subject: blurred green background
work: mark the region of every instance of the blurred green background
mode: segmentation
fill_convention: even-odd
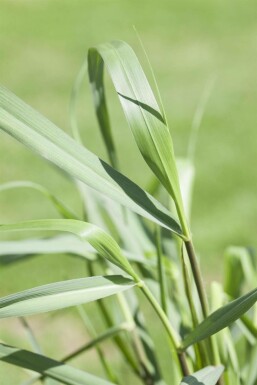
[[[256,193],[257,189],[256,154],[257,132],[256,128],[257,116],[257,9],[255,0],[242,1],[200,0],[191,1],[175,0],[144,1],[124,0],[0,0],[0,82],[65,130],[70,133],[68,115],[70,94],[73,82],[87,51],[90,46],[113,39],[124,39],[133,47],[145,66],[146,62],[132,26],[137,26],[155,72],[172,132],[176,155],[185,156],[193,115],[206,83],[214,76],[216,80],[205,114],[199,137],[196,155],[196,177],[192,216],[192,229],[195,242],[205,270],[211,276],[221,277],[222,271],[222,254],[225,247],[232,244],[256,247],[257,212]],[[79,213],[81,209],[78,195],[71,184],[50,165],[6,135],[0,134],[0,183],[18,179],[42,183]],[[80,264],[68,258],[64,259],[47,257],[4,268],[1,267],[1,295],[50,281],[83,275]],[[151,175],[140,156],[134,143],[113,90],[109,87],[109,102],[117,146],[120,150],[122,171],[144,187]],[[0,193],[0,223],[36,218],[56,217],[55,213],[50,204],[35,193],[21,191]],[[79,105],[79,121],[87,147],[102,157],[106,157],[94,115],[89,89],[86,81]]]

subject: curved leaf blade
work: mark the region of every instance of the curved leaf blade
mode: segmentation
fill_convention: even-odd
[[[116,265],[133,277],[134,277],[134,272],[131,266],[127,260],[122,254],[120,247],[112,237],[96,226],[89,223],[77,220],[61,219],[47,219],[45,220],[38,220],[21,222],[14,224],[0,225],[0,232],[9,231],[24,231],[28,230],[35,231],[59,231],[72,233],[90,244],[102,257],[107,259],[112,263]]]
[[[63,281],[37,287],[13,294],[7,296],[0,299],[0,318],[19,317],[47,312],[61,309],[86,303],[94,301],[123,291],[131,288],[136,285],[133,281],[118,275],[110,276],[99,276]]]
[[[106,138],[110,139],[110,125],[105,97],[103,78],[104,63],[106,66],[118,95],[127,120],[134,136],[139,149],[146,162],[177,203],[181,206],[182,204],[177,170],[171,136],[167,125],[142,68],[132,48],[126,43],[122,41],[113,41],[109,43],[102,44],[90,49],[88,55],[88,67],[89,77],[93,93],[97,117],[107,148],[110,148]]]
[[[34,371],[47,376],[64,384],[69,385],[115,385],[110,382],[90,374],[78,369],[72,367],[63,363],[39,354],[33,353],[29,351],[6,345],[0,343],[0,360],[7,363],[30,370]]]
[[[143,216],[169,229],[173,232],[183,237],[180,226],[168,210],[163,207],[158,201],[125,176],[117,171],[70,137],[56,126],[26,104],[9,91],[3,87],[0,87],[0,128],[7,133],[16,139],[73,176],[96,190]]]
[[[187,335],[182,344],[182,349],[185,349],[191,345],[204,339],[218,332],[228,326],[232,323],[238,319],[252,307],[255,303],[257,299],[257,288],[220,308],[211,314],[190,333]]]

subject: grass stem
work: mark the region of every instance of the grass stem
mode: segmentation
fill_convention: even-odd
[[[209,310],[207,298],[201,274],[198,261],[195,253],[193,244],[191,240],[187,241],[185,241],[185,245],[189,259],[192,270],[193,275],[197,290],[202,310],[205,319],[208,315]]]
[[[176,332],[173,328],[168,319],[162,308],[151,292],[145,284],[143,281],[139,286],[146,297],[152,306],[165,328],[169,337],[169,340],[173,349],[173,350],[176,354],[173,356],[176,358],[177,362],[178,368],[180,368],[183,375],[188,375],[190,372],[187,364],[186,357],[184,352],[178,352],[178,351],[180,347],[180,343],[179,338]]]
[[[163,310],[167,315],[167,303],[166,299],[167,295],[165,283],[165,275],[164,271],[163,260],[162,262],[163,256],[161,242],[161,232],[160,228],[156,226],[156,240],[157,260],[158,274],[160,290],[160,295],[161,305]]]

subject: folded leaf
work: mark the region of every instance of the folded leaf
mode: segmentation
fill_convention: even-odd
[[[148,165],[168,191],[176,202],[182,207],[182,203],[171,135],[151,88],[140,64],[134,52],[130,46],[122,41],[113,41],[90,49],[88,55],[88,69],[98,120],[107,148],[111,148],[110,144],[106,141],[111,139],[110,130],[110,126],[104,91],[103,76],[104,63],[105,63],[119,97],[122,106],[127,120],[132,131],[139,149]]]
[[[13,294],[7,296],[0,299],[0,318],[19,317],[27,315],[37,314],[51,311],[94,301],[117,293],[126,290],[135,286],[134,282],[122,276],[98,276],[94,277],[85,278],[63,281],[37,287]]]

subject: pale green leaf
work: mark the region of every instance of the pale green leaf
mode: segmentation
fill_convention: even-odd
[[[87,259],[92,260],[96,260],[96,252],[94,248],[80,239],[76,236],[69,234],[65,235],[59,235],[47,238],[43,238],[25,239],[10,241],[4,241],[0,242],[0,264],[7,264],[15,261],[24,258],[36,255],[49,254],[70,254],[80,256]]]
[[[248,285],[250,289],[255,286],[256,280],[256,270],[252,258],[248,249],[243,247],[231,246],[226,249],[224,256],[225,271],[224,278],[224,291],[228,294],[233,298],[237,297],[241,294],[244,283]]]
[[[182,385],[216,385],[221,375],[224,370],[224,367],[220,365],[220,366],[215,367],[213,366],[209,366],[202,369],[190,375],[183,378],[181,383],[179,384]]]
[[[134,282],[122,276],[118,276],[99,276],[70,280],[44,285],[6,296],[0,299],[0,318],[18,317],[35,314],[43,313],[94,301],[117,293],[126,290],[135,286]]]
[[[122,41],[113,41],[90,49],[88,55],[88,68],[89,76],[94,98],[95,107],[99,124],[103,133],[107,132],[109,137],[110,126],[107,108],[106,104],[103,80],[103,70],[105,64],[110,75],[124,111],[126,118],[133,133],[137,144],[146,162],[171,195],[177,204],[182,208],[182,203],[172,141],[169,130],[151,88],[140,64],[134,52],[129,45]]]
[[[17,224],[0,225],[0,232],[9,231],[28,231],[26,230],[35,231],[57,231],[68,232],[76,235],[90,244],[102,257],[107,259],[114,264],[118,266],[132,276],[134,276],[134,272],[131,266],[127,260],[122,254],[118,245],[112,237],[96,226],[82,221],[65,219],[47,219],[45,220],[38,220],[15,223]]]
[[[195,175],[195,168],[191,160],[184,158],[180,158],[177,162],[179,178],[182,197],[183,202],[186,216],[188,220],[190,220],[193,191],[193,187]]]
[[[75,141],[53,124],[18,98],[4,87],[0,87],[0,128],[7,133],[16,139],[73,176],[98,191],[143,216],[167,228],[183,237],[180,226],[167,210],[155,199],[137,185]]]

